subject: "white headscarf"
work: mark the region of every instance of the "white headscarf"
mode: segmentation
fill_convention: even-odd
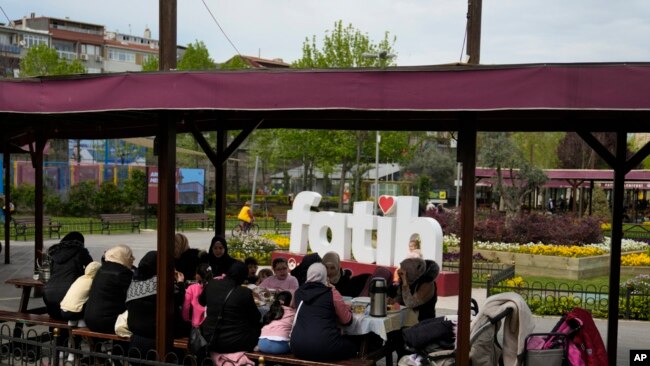
[[[322,263],[313,263],[308,269],[307,274],[307,278],[306,282],[318,282],[327,285],[327,271],[325,267]]]

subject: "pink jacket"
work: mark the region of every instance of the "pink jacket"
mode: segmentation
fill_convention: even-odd
[[[293,276],[289,275],[285,280],[280,280],[275,276],[270,276],[263,280],[259,287],[263,288],[272,289],[277,289],[289,291],[293,292],[298,289],[299,285],[298,280]]]
[[[197,283],[191,285],[186,288],[185,297],[182,309],[182,315],[183,319],[187,321],[191,321],[193,327],[199,327],[205,318],[205,307],[200,305],[198,299],[203,290],[203,286]],[[190,312],[192,316],[190,320]]]
[[[266,338],[274,340],[289,340],[295,314],[295,309],[287,306],[282,306],[284,313],[282,318],[273,321],[266,325],[261,329],[261,333],[260,338]]]

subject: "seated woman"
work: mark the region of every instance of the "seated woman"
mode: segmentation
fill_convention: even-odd
[[[133,276],[132,268],[134,259],[131,249],[125,245],[118,245],[107,250],[104,256],[104,261],[100,268],[97,272],[91,286],[85,312],[85,322],[90,330],[103,333],[114,333],[114,328],[117,317],[126,310],[125,302],[128,289]]]
[[[206,256],[201,261],[207,261],[210,265],[212,272],[215,277],[220,276],[228,272],[231,265],[237,260],[228,254],[228,248],[226,238],[220,235],[217,235],[212,238],[211,243]]]
[[[294,301],[297,307],[294,326],[291,334],[290,343],[291,351],[296,357],[307,360],[320,361],[335,361],[354,357],[357,353],[357,347],[351,339],[342,335],[338,325],[350,325],[353,319],[350,306],[345,304],[341,295],[334,287],[328,284],[326,267],[320,263],[315,263],[309,267],[307,275],[307,282],[295,292]]]
[[[85,267],[93,261],[88,251],[84,246],[84,238],[82,234],[78,232],[71,232],[64,236],[60,243],[51,246],[47,252],[50,258],[50,278],[44,286],[43,293],[43,301],[46,306],[48,314],[55,319],[64,319],[61,311],[60,304],[73,282],[85,273]]]
[[[266,278],[260,283],[259,287],[269,289],[285,290],[293,292],[299,287],[297,279],[289,274],[288,264],[285,258],[279,257],[273,260],[272,265],[274,275]]]
[[[156,300],[158,287],[157,266],[157,251],[148,251],[141,260],[135,273],[127,292],[126,305],[128,312],[128,328],[133,334],[130,339],[129,356],[145,359],[150,359],[149,350],[156,350],[156,320],[157,304]],[[184,300],[184,278],[181,272],[175,271],[174,311],[174,324],[172,333],[173,337],[186,337],[189,333],[189,323],[182,319],[180,309]]]
[[[438,264],[431,260],[424,260],[420,258],[407,258],[400,263],[400,267],[397,272],[400,278],[397,290],[397,295],[395,300],[401,304],[419,311],[418,321],[420,321],[431,318],[435,318],[435,308],[437,301],[437,290],[435,282],[440,270]]]
[[[328,252],[323,256],[322,261],[326,268],[329,282],[336,287],[339,293],[343,296],[358,297],[371,277],[371,275],[367,273],[362,274],[352,277],[350,271],[341,269],[340,264],[340,258],[338,254],[334,252]]]
[[[183,233],[176,233],[175,236],[174,259],[174,266],[177,271],[182,273],[186,280],[193,280],[197,269],[199,265],[202,261],[207,262],[207,254],[205,251],[194,248],[190,248],[188,239]]]
[[[205,285],[204,290],[199,297],[199,303],[203,306],[207,306],[207,315],[201,326],[201,332],[207,341],[211,341],[209,348],[213,362],[217,364],[225,357],[234,358],[240,360],[246,357],[243,352],[252,351],[258,342],[261,326],[261,315],[254,301],[252,290],[242,285],[248,276],[248,270],[245,264],[236,260],[231,266],[223,279],[210,281]]]

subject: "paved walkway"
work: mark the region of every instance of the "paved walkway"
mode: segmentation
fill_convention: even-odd
[[[4,243],[0,263],[0,310],[17,310],[20,298],[20,290],[11,285],[4,284],[5,279],[23,277],[31,277],[33,273],[33,260],[34,256],[33,241],[11,241],[11,264],[4,264]],[[116,244],[127,244],[132,248],[137,263],[148,251],[156,249],[157,232],[144,230],[139,234],[85,235],[86,246],[95,260],[99,260],[105,250]],[[648,337],[650,330],[650,322],[620,320],[618,332],[618,346],[617,365],[629,365],[629,349],[650,349],[650,341]],[[207,249],[214,234],[212,231],[190,231],[183,233],[188,237],[191,247]],[[439,297],[437,307],[439,315],[455,314],[458,307],[458,296]],[[535,332],[549,332],[560,318],[555,316],[535,316]],[[472,295],[482,307],[485,300],[486,294],[485,289],[472,289]],[[607,321],[603,319],[596,319],[596,324],[605,342],[607,334]],[[31,298],[30,307],[44,306],[41,298]],[[47,247],[58,242],[58,240],[46,240],[43,247]]]

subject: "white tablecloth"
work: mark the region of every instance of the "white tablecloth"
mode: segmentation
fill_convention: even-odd
[[[387,339],[387,333],[417,324],[418,312],[408,308],[403,308],[398,312],[390,313],[385,317],[375,317],[368,315],[353,314],[353,324],[343,328],[344,334],[357,335],[367,334],[372,332],[380,336],[385,342]]]

